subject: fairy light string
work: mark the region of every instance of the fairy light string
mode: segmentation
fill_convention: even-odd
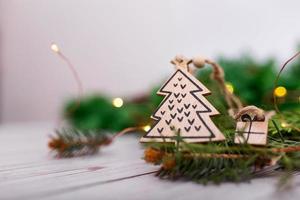
[[[76,82],[78,90],[78,96],[76,100],[76,105],[66,113],[67,116],[72,114],[80,105],[81,103],[81,99],[83,95],[83,85],[79,75],[76,69],[68,57],[65,56],[60,49],[56,43],[52,43],[50,47],[52,51],[58,55],[60,59],[62,59],[67,65],[67,66],[70,70]],[[117,138],[127,133],[135,131],[142,131],[146,132],[152,127],[149,125],[144,125],[146,126],[141,126],[125,128],[125,129],[119,132],[112,137],[112,141]],[[122,98],[118,97],[111,100],[114,107],[119,108],[123,106],[124,102]]]
[[[278,104],[277,97],[284,97],[287,93],[286,89],[283,87],[282,86],[278,87],[277,87],[279,79],[283,71],[289,63],[299,56],[300,56],[300,51],[299,51],[290,58],[283,64],[278,73],[274,82],[273,93],[273,101],[274,107],[277,113],[281,113],[279,109]],[[298,131],[300,131],[300,128],[293,126],[290,124],[286,123],[284,117],[281,115],[280,114],[281,122],[282,120],[281,125],[283,128],[288,127],[290,127]]]

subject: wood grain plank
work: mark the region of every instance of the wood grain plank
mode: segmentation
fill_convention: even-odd
[[[262,199],[266,200],[279,198],[284,199],[297,199],[300,195],[300,189],[296,188],[285,195],[276,193],[277,178],[264,178],[256,179],[248,183],[236,184],[226,183],[219,186],[212,185],[204,186],[190,182],[180,181],[173,182],[159,179],[153,175],[158,167],[146,164],[141,158],[143,155],[143,147],[138,143],[139,138],[132,136],[124,136],[108,147],[101,150],[99,154],[92,156],[68,159],[56,159],[51,156],[47,147],[47,135],[49,131],[49,126],[33,125],[15,125],[11,126],[0,126],[0,144],[2,151],[0,151],[0,199],[30,199],[63,200],[70,199],[74,200],[91,199],[103,199],[107,200],[126,199],[134,200],[153,199],[208,199],[212,200],[216,199],[220,200],[251,199]],[[294,185],[300,184],[300,178],[295,176]]]

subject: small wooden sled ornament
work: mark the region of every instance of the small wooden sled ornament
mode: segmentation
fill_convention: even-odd
[[[236,127],[235,137],[234,142],[237,144],[243,144],[248,143],[246,144],[261,145],[265,145],[267,144],[268,126],[268,118],[264,117],[264,119],[259,119],[255,116],[251,117],[252,116],[246,113],[242,115],[241,116],[238,120]]]
[[[157,122],[152,127],[147,133],[146,135],[141,138],[140,142],[176,142],[175,138],[176,134],[180,134],[181,138],[186,142],[193,143],[225,140],[224,136],[212,121],[210,117],[220,113],[208,102],[204,96],[210,94],[210,91],[197,79],[188,71],[188,66],[190,60],[181,58],[171,62],[176,65],[177,70],[165,84],[160,89],[157,94],[165,97],[157,109],[151,117]]]

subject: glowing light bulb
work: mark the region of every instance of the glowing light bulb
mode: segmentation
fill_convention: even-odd
[[[123,100],[120,98],[114,98],[112,101],[113,106],[118,108],[123,106]]]
[[[151,126],[149,125],[145,125],[143,128],[144,131],[147,132],[151,129]]]
[[[286,88],[282,86],[278,86],[280,87],[277,87],[274,91],[275,96],[279,97],[283,97],[286,96],[287,92]]]
[[[234,88],[232,84],[228,82],[225,84],[225,85],[228,91],[232,94],[234,92]]]
[[[50,47],[52,51],[55,51],[53,52],[58,53],[59,52],[59,48],[57,44],[53,43],[52,43]]]
[[[281,125],[281,127],[285,128],[289,126],[286,122],[282,122]]]

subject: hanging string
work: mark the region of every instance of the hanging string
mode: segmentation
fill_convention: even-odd
[[[67,64],[67,66],[70,70],[76,82],[77,86],[78,93],[78,97],[77,97],[75,105],[70,109],[66,112],[66,117],[67,117],[73,113],[79,107],[81,103],[81,99],[83,94],[83,86],[81,80],[77,71],[76,70],[76,69],[69,59],[61,52],[57,44],[53,43],[51,45],[51,50],[56,53],[59,57],[60,58]],[[57,124],[57,126],[58,128],[61,122],[60,120]]]
[[[276,111],[276,112],[280,113],[280,111],[277,104],[277,98],[274,91],[275,91],[278,82],[281,74],[287,65],[294,59],[300,55],[300,51],[299,51],[284,63],[279,72],[277,75],[277,76],[274,83],[273,92],[273,99],[274,107]]]
[[[189,59],[181,55],[177,55],[172,61],[171,59],[171,63],[175,65],[177,69],[179,68],[183,68],[185,69],[192,74],[195,74],[195,70],[190,69],[189,64],[193,63],[196,68],[203,68],[205,64],[208,64],[212,66],[213,70],[211,77],[213,79],[217,82],[220,88],[222,93],[224,94],[225,100],[227,104],[230,108],[229,112],[233,112],[234,113],[229,113],[232,115],[236,113],[241,109],[243,108],[243,106],[239,98],[237,97],[227,89],[225,82],[224,73],[222,67],[215,62],[211,60],[200,57],[196,57],[193,59]]]
[[[243,108],[243,106],[239,98],[237,97],[227,89],[225,82],[225,76],[223,68],[220,65],[213,61],[208,59],[205,59],[205,63],[209,64],[213,67],[213,71],[211,75],[211,78],[215,80],[219,85],[219,86],[225,97],[225,100],[228,105],[235,115],[235,113],[236,113]]]

